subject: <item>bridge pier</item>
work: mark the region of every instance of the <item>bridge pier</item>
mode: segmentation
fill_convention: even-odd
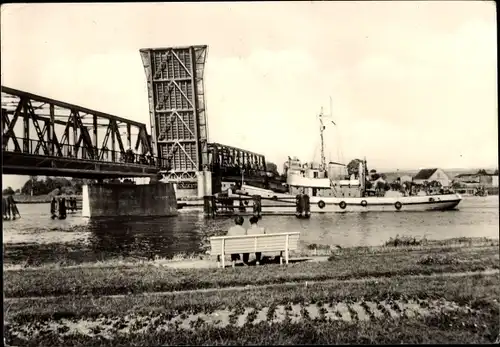
[[[98,184],[84,185],[82,188],[82,217],[110,217],[131,216],[135,217],[144,216],[173,216],[177,215],[177,208],[176,195],[172,183],[153,183],[141,185],[132,184],[110,183],[96,183]]]

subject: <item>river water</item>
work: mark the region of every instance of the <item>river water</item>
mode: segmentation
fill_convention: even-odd
[[[157,256],[167,258],[180,253],[198,253],[207,251],[208,237],[223,234],[233,223],[232,218],[205,219],[201,212],[180,210],[179,215],[175,217],[140,219],[105,219],[93,220],[81,217],[78,213],[69,213],[66,220],[50,220],[49,204],[18,204],[22,218],[14,221],[4,221],[3,229],[4,263],[42,263],[69,260],[76,263],[98,261],[122,257],[153,258]],[[301,231],[300,244],[304,247],[311,244],[348,247],[353,246],[371,246],[380,245],[397,234],[432,239],[442,239],[454,237],[486,237],[499,239],[499,200],[497,195],[488,197],[466,197],[460,204],[458,210],[437,212],[394,212],[344,213],[321,215],[313,214],[309,220],[297,219],[293,216],[264,216],[260,224],[272,232]],[[244,226],[248,226],[248,218],[246,218]]]

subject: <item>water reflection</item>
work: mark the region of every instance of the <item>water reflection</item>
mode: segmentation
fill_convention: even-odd
[[[207,248],[208,237],[222,233],[233,224],[232,218],[218,218],[214,220],[207,220],[198,212],[189,213],[183,212],[176,217],[135,219],[129,218],[88,220],[76,214],[69,214],[66,220],[51,220],[49,212],[49,204],[18,205],[23,218],[3,223],[4,262],[41,262],[68,259],[74,262],[104,260],[121,256],[142,258],[169,257],[181,252],[188,253],[204,252]],[[346,247],[353,246],[379,245],[398,234],[439,239],[466,236],[481,236],[498,238],[498,197],[491,196],[484,198],[469,198],[461,203],[459,211],[401,213],[355,213],[314,215],[308,220],[287,216],[264,217],[260,224],[271,232],[301,231],[300,245],[305,246],[312,243]],[[248,217],[243,225],[248,227]]]
[[[153,258],[156,256],[167,257],[179,252],[193,253],[199,251],[201,239],[200,230],[203,229],[204,221],[203,217],[196,213],[190,214],[181,214],[176,217],[171,217],[148,219],[121,219],[93,220],[90,224],[92,235],[89,240],[89,249],[95,252],[104,250],[108,253],[117,255]]]

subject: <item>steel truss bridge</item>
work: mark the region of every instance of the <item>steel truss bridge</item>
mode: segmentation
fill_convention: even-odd
[[[164,169],[166,162],[152,156],[153,151],[146,130],[145,124],[33,94],[2,86],[1,112],[2,124],[3,174],[66,176],[88,178],[139,177],[156,176],[159,170]],[[132,132],[136,139],[134,149],[132,150]],[[125,139],[121,139],[123,134],[127,135]]]
[[[215,181],[240,179],[266,181],[266,163],[263,155],[218,143],[209,143],[203,75],[208,46],[189,46],[185,47],[150,49],[141,49],[140,53],[146,74],[151,127],[149,135],[145,124],[98,111],[18,90],[2,86],[1,114],[2,118],[3,174],[66,176],[86,178],[101,178],[161,176],[184,187],[196,187],[198,171],[211,170]]]
[[[266,175],[266,164],[265,157],[262,155],[237,148],[216,143],[208,143],[209,163],[209,169],[214,173],[216,177],[220,177],[227,180],[232,180],[239,181],[245,178],[248,179],[256,179],[260,178],[265,179]]]

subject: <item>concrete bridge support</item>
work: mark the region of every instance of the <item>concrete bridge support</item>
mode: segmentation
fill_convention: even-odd
[[[131,216],[137,217],[144,216],[173,216],[177,215],[177,208],[176,195],[172,183],[153,183],[141,185],[129,184],[97,183],[99,184],[85,185],[82,188],[83,201],[82,202],[82,216],[87,217],[108,217]]]

